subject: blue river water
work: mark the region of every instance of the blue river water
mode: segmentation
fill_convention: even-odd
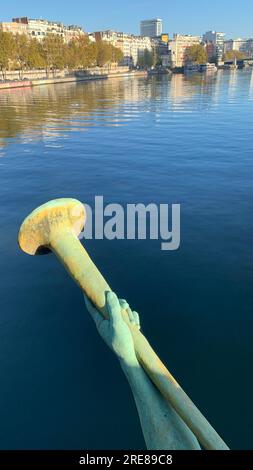
[[[103,195],[105,203],[154,203],[181,204],[181,245],[177,251],[161,251],[160,240],[86,240],[87,249],[117,294],[126,299],[140,314],[143,331],[159,355],[202,412],[233,449],[253,448],[252,426],[253,418],[252,398],[253,318],[253,216],[253,140],[252,135],[253,71],[219,72],[213,76],[123,78],[97,82],[49,86],[0,92],[0,414],[0,448],[5,449],[142,449],[144,443],[131,393],[117,361],[103,343],[85,309],[81,293],[53,255],[32,257],[21,252],[17,245],[17,233],[22,220],[32,209],[49,200],[60,197],[73,197],[93,206],[95,195]]]

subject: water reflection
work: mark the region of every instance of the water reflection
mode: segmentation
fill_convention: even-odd
[[[253,381],[249,371],[252,366],[253,297],[252,212],[253,189],[252,182],[253,165],[252,116],[253,78],[251,70],[233,73],[221,71],[211,77],[206,75],[116,79],[100,82],[51,86],[22,90],[0,92],[0,131],[2,158],[0,162],[0,265],[3,273],[0,286],[0,375],[2,379],[0,394],[0,440],[2,448],[38,449],[123,448],[143,449],[143,444],[136,412],[124,380],[116,369],[115,358],[104,347],[86,313],[78,290],[54,257],[30,258],[19,251],[16,239],[21,221],[32,209],[53,198],[74,197],[93,206],[95,195],[103,195],[105,203],[167,203],[182,204],[182,244],[176,252],[162,252],[157,240],[87,240],[87,249],[118,294],[127,298],[140,313],[146,335],[192,397],[232,448],[250,448],[253,412],[248,405],[252,398]],[[247,378],[247,386],[239,407],[233,406],[241,392],[241,382],[233,380],[236,374]],[[105,366],[96,371],[104,356]],[[231,427],[231,408],[236,425]]]
[[[253,99],[253,72],[252,70],[250,82],[249,95],[250,99]]]
[[[237,82],[240,72],[234,71],[226,73],[220,71],[216,74],[211,75],[197,74],[190,76],[179,75],[134,79],[122,78],[96,82],[74,84],[65,84],[32,88],[0,91],[0,154],[4,155],[4,147],[18,137],[24,145],[41,139],[49,146],[61,146],[59,139],[67,136],[69,131],[84,131],[93,126],[124,126],[133,121],[142,119],[142,113],[154,113],[156,122],[160,120],[160,116],[166,106],[167,110],[192,113],[195,108],[200,106],[208,109],[218,101],[222,89],[226,87],[231,100],[237,92]],[[249,81],[249,92],[252,97],[252,73],[245,73],[245,79]],[[194,100],[197,95],[198,99]]]

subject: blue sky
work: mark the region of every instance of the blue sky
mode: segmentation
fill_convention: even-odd
[[[225,32],[228,37],[253,37],[253,0],[247,0],[235,1],[231,0],[179,0],[175,1],[165,0],[126,0],[122,3],[118,0],[74,0],[70,1],[62,0],[44,0],[38,2],[34,0],[15,0],[2,3],[0,10],[0,20],[8,20],[15,16],[40,17],[62,21],[67,24],[80,24],[87,31],[92,31],[106,29],[115,29],[127,32],[139,33],[139,20],[157,17],[163,18],[164,24],[164,31],[171,34],[175,32],[193,34],[201,34],[206,31],[212,29]]]

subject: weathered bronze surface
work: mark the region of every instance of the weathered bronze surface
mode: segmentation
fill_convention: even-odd
[[[82,203],[74,199],[57,199],[41,206],[31,213],[24,221],[20,229],[18,239],[20,248],[25,252],[31,255],[39,254],[46,248],[54,252],[72,277],[101,313],[107,318],[107,313],[105,307],[105,293],[111,289],[91,259],[78,238],[86,220],[84,207]],[[227,446],[222,439],[186,394],[156,354],[142,333],[134,326],[130,324],[126,311],[122,310],[123,317],[129,326],[134,340],[136,355],[140,363],[153,382],[163,395],[171,404],[195,435],[204,448],[215,450],[228,450]]]

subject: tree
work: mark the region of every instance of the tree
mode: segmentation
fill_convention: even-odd
[[[112,45],[111,46],[111,61],[114,63],[120,63],[123,59],[123,54],[122,50]]]
[[[118,63],[122,60],[123,56],[122,51],[111,44],[103,41],[95,42],[91,42],[88,37],[84,35],[74,39],[68,44],[65,43],[63,37],[53,34],[47,34],[41,43],[35,38],[32,39],[25,35],[20,35],[14,36],[13,34],[0,31],[0,69],[4,75],[4,71],[12,66],[21,71],[26,69],[43,68],[54,70],[68,68],[74,69],[81,68],[87,68],[96,65],[102,66],[113,62]]]
[[[89,64],[91,66],[96,65],[97,61],[98,50],[97,49],[97,44],[93,42],[90,42],[88,46],[88,50]]]
[[[96,43],[93,43],[89,41],[88,37],[82,36],[80,38],[74,39],[68,44],[67,49],[67,66],[73,69],[76,68],[86,68],[96,64],[97,56],[97,47]]]
[[[45,61],[46,66],[49,70],[51,68],[54,69],[62,69],[66,66],[67,52],[67,47],[62,37],[57,35],[52,34],[48,34],[43,40],[42,47],[43,52],[42,54]]]
[[[18,69],[22,71],[28,66],[29,50],[29,38],[24,34],[20,35],[16,35],[15,40],[15,55],[16,65]]]
[[[15,42],[14,37],[11,33],[7,32],[4,32],[0,30],[0,70],[1,68],[3,75],[6,70],[10,68],[11,64],[11,63],[15,58]]]
[[[78,68],[82,65],[81,52],[80,48],[79,41],[75,40],[73,40],[68,44],[67,48],[66,57],[67,64],[70,69],[74,69]]]
[[[244,59],[245,57],[245,53],[241,52],[237,50],[230,50],[225,53],[223,58],[225,61],[239,59]]]
[[[28,57],[27,64],[30,69],[42,69],[46,67],[46,64],[45,59],[43,55],[43,47],[41,43],[34,38],[30,39],[28,47]]]
[[[138,61],[138,65],[143,68],[147,67],[149,68],[155,65],[156,65],[157,60],[157,56],[155,50],[149,51],[151,50],[145,49],[139,56]]]
[[[78,40],[78,45],[80,52],[80,65],[84,68],[86,68],[96,64],[97,56],[97,47],[95,43],[91,43],[88,38],[89,37],[83,36],[81,36]]]
[[[99,66],[103,66],[111,62],[111,51],[110,44],[107,43],[107,42],[100,40],[98,41],[97,42],[97,65]]]
[[[46,66],[45,58],[43,56],[43,47],[41,43],[34,38],[30,39],[26,35],[17,35],[16,38],[15,57],[18,69],[22,71],[27,68],[29,69],[36,68],[40,69]]]
[[[117,63],[121,62],[123,58],[123,54],[120,48],[116,47],[109,43],[105,41],[99,40],[96,44],[96,61],[98,66],[103,66],[107,64],[113,63]],[[92,43],[91,46],[92,48]]]
[[[193,45],[186,49],[186,62],[190,62],[196,64],[202,64],[207,63],[208,59],[207,53],[205,47],[199,44],[195,44],[197,45]]]

